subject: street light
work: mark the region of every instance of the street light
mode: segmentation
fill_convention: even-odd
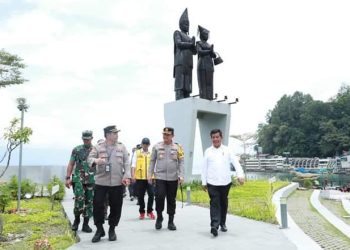
[[[19,158],[18,177],[18,195],[17,208],[17,212],[21,211],[20,210],[21,189],[21,177],[22,159],[22,146],[23,144],[21,139],[20,143]],[[17,107],[21,112],[21,130],[23,130],[24,116],[24,112],[26,112],[29,106],[26,103],[26,99],[24,98],[17,98]]]

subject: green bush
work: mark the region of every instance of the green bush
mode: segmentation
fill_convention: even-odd
[[[10,180],[7,185],[10,191],[11,196],[13,199],[17,199],[18,187],[18,183],[17,176],[13,175],[10,179]]]
[[[26,193],[29,193],[33,195],[34,197],[35,187],[36,189],[36,184],[32,182],[32,181],[28,179],[25,179],[21,181],[21,198],[23,198]],[[12,176],[10,180],[6,185],[9,190],[11,198],[13,199],[17,199],[18,197],[18,181],[17,176]]]
[[[7,205],[8,206],[11,200],[11,194],[10,190],[8,186],[3,184],[3,185],[0,186],[0,209],[3,214]]]
[[[21,182],[21,196],[23,196],[28,193],[32,195],[33,198],[35,192],[36,186],[36,184],[31,181],[32,180],[26,179],[22,181]]]
[[[305,179],[303,183],[303,187],[308,188],[306,189],[310,189],[311,188],[313,184],[312,180],[308,179]]]
[[[65,193],[65,187],[63,182],[56,176],[54,176],[49,182],[47,187],[51,198],[52,187],[56,185],[59,185],[59,190],[58,192],[54,194],[54,200],[59,200],[59,201],[63,200]]]

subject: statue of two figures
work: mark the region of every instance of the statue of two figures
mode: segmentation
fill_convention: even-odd
[[[173,75],[175,79],[175,95],[177,100],[189,97],[192,92],[192,81],[193,59],[193,55],[198,54],[197,73],[199,92],[200,98],[211,100],[213,99],[213,82],[214,66],[222,62],[222,58],[218,57],[216,52],[214,52],[214,46],[208,43],[207,41],[209,37],[209,31],[201,26],[198,26],[198,30],[200,41],[196,41],[194,36],[191,38],[188,34],[189,28],[188,12],[186,8],[179,21],[180,32],[178,29],[174,33],[174,70]]]

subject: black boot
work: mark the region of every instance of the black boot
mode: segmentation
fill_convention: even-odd
[[[169,215],[168,228],[168,229],[174,231],[172,230],[176,230],[176,227],[174,223],[174,215]]]
[[[83,221],[82,231],[84,232],[91,233],[92,231],[93,230],[89,227],[88,222],[89,224],[89,217],[84,217],[84,223]]]
[[[77,231],[78,229],[78,228],[80,221],[80,216],[75,216],[75,219],[71,228],[73,231]]]
[[[109,241],[116,241],[117,239],[117,237],[115,231],[115,226],[110,226],[109,230],[108,234],[109,232]]]
[[[101,224],[97,225],[96,224],[97,230],[93,238],[92,237],[92,242],[94,243],[100,241],[101,237],[104,237],[105,236],[105,232],[103,228],[103,225]]]
[[[157,218],[156,220],[155,227],[158,231],[159,230],[163,227],[162,226],[163,217],[161,213],[157,213]]]

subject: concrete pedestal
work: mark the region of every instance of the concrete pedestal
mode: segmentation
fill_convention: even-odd
[[[173,127],[175,130],[175,142],[179,143],[183,146],[185,153],[185,181],[188,182],[200,179],[200,175],[193,175],[192,172],[193,158],[196,124],[197,118],[198,121],[203,151],[211,145],[210,131],[215,128],[221,129],[223,133],[223,143],[227,146],[229,136],[230,120],[231,116],[230,105],[225,103],[219,103],[215,101],[211,101],[204,99],[190,97],[165,104],[164,108],[165,126]]]

